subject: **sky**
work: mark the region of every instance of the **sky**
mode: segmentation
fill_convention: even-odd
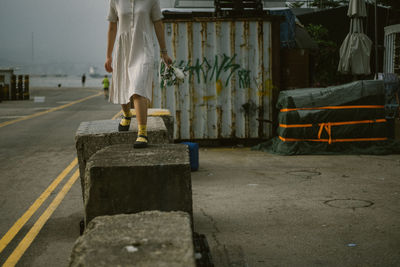
[[[108,7],[108,0],[0,0],[0,64],[7,61],[16,62],[32,62],[32,32],[34,36],[34,62],[96,62],[103,61],[105,56],[107,27],[107,23],[106,19]]]
[[[24,72],[41,74],[50,73],[79,73],[87,70],[89,66],[96,66],[100,70],[104,64],[106,52],[108,23],[106,19],[109,7],[109,0],[0,0],[0,67],[16,67]],[[162,8],[167,7],[172,7],[175,0],[160,0]],[[34,52],[32,61],[32,32],[34,37],[33,42]]]
[[[109,0],[0,0],[0,66],[52,63],[99,64],[105,61],[108,22],[106,21],[109,5]],[[172,7],[175,0],[160,0],[162,7]],[[32,62],[32,32],[34,37],[34,57]]]

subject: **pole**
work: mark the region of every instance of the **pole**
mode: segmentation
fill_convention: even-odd
[[[377,76],[378,70],[378,31],[377,20],[378,22],[377,13],[377,0],[375,0],[375,76]]]
[[[31,50],[32,62],[34,62],[34,33],[32,32],[31,38],[32,36],[31,40],[32,38],[31,46]]]

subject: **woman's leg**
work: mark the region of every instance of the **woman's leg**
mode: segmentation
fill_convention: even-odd
[[[148,102],[147,98],[135,94],[133,98],[134,98],[134,104],[136,112],[136,116],[138,124],[138,137],[136,141],[136,143],[145,143],[141,145],[146,145],[147,143],[147,118],[148,106]],[[146,138],[142,137],[145,136]]]
[[[136,111],[136,115],[138,123],[138,125],[147,125],[147,98],[135,94],[133,100],[134,98],[134,104]]]
[[[118,128],[120,132],[121,131],[128,131],[129,129],[130,124],[132,115],[130,111],[130,103],[126,104],[123,104],[121,105],[123,113],[124,118],[121,121]]]
[[[123,104],[121,105],[123,113],[124,113],[124,117],[125,116],[130,114],[130,103],[126,104]]]

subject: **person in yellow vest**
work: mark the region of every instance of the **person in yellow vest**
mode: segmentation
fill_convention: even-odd
[[[104,93],[105,99],[108,99],[109,95],[109,85],[110,83],[107,75],[105,75],[103,81],[102,81]]]

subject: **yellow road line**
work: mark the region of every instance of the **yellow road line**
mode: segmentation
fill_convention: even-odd
[[[56,107],[40,112],[29,115],[13,120],[8,121],[1,123],[0,124],[0,128],[8,125],[12,124],[29,119],[36,117],[52,112],[68,107],[73,105],[90,99],[101,95],[103,94],[101,91],[100,93],[83,98],[72,102],[67,104]]]
[[[59,184],[67,175],[77,164],[77,158],[75,158],[58,176],[29,208],[14,224],[5,235],[1,238],[0,243],[0,254],[4,249],[12,240],[31,217],[40,207],[49,196],[55,189]]]
[[[119,111],[117,114],[112,117],[112,120],[116,119],[118,116],[122,114],[122,111]]]
[[[9,256],[7,260],[2,267],[8,267],[15,266],[19,260],[31,244],[38,234],[44,225],[56,209],[69,191],[72,186],[79,177],[79,170],[76,170],[72,176],[63,187],[55,198],[48,207],[39,218],[23,239],[18,245],[11,255]]]
[[[79,170],[77,170],[63,188],[57,195],[51,204],[41,216],[10,256],[3,266],[14,266],[19,260],[38,234],[51,215],[58,206],[76,180],[79,175]],[[10,229],[3,237],[0,241],[0,252],[4,249],[20,230],[37,210],[65,177],[77,164],[77,158],[75,158],[66,169],[65,168],[62,172],[32,205],[25,213]],[[116,118],[123,112],[121,111],[114,115],[112,119]],[[53,204],[54,208],[50,208]],[[45,216],[46,212],[50,214],[46,215]]]

